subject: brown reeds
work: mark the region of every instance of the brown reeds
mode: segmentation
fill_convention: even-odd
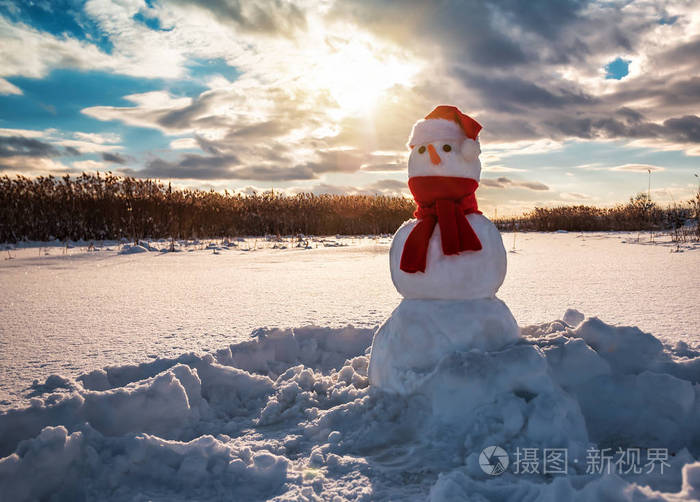
[[[199,190],[178,190],[159,181],[121,177],[110,174],[83,174],[76,177],[0,177],[0,242],[16,242],[20,240],[98,240],[128,238],[135,241],[144,238],[192,238],[306,234],[311,235],[351,235],[393,233],[403,221],[410,218],[415,208],[414,201],[404,197],[357,195],[313,195],[308,193],[289,195],[268,192],[246,195]],[[690,201],[663,208],[648,199],[647,194],[639,194],[626,203],[608,209],[581,205],[549,208],[538,207],[517,218],[496,220],[500,230],[543,231],[671,230],[700,238],[700,192]]]
[[[404,221],[410,218],[415,206],[413,200],[402,197],[351,195],[313,195],[307,193],[289,196],[268,192],[246,195],[197,190],[178,190],[158,181],[115,176],[111,174],[85,174],[75,177],[0,177],[0,242],[15,242],[19,240],[95,240],[114,239],[224,237],[277,234],[346,235],[392,233]]]

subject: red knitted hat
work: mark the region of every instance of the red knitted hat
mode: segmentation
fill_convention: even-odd
[[[420,120],[414,124],[408,144],[411,147],[421,144],[439,140],[458,140],[468,138],[476,142],[479,132],[483,128],[479,123],[467,115],[463,113],[456,107],[448,105],[439,105],[422,120]]]

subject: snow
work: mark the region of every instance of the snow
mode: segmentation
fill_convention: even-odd
[[[683,344],[672,348],[637,328],[612,326],[591,316],[574,327],[560,320],[522,328],[522,338],[501,349],[456,350],[442,360],[419,392],[409,395],[388,394],[369,385],[367,371],[373,330],[356,328],[259,329],[246,340],[209,354],[186,354],[176,358],[157,358],[147,363],[108,367],[73,378],[59,375],[37,385],[31,406],[0,414],[0,485],[7,500],[264,500],[554,500],[697,500],[700,489],[700,352]],[[586,473],[588,450],[604,448],[668,448],[663,471],[632,473]],[[516,473],[513,469],[516,448],[568,448],[567,474]],[[479,453],[488,445],[498,445],[509,453],[511,465],[501,476],[488,475],[479,467]]]
[[[418,220],[409,220],[397,230],[390,249],[390,264],[392,281],[400,294],[406,298],[429,299],[475,299],[493,297],[503,282],[506,275],[506,254],[499,231],[485,216],[474,213],[465,216],[482,244],[481,251],[468,251],[455,255],[445,255],[442,250],[440,227],[436,225],[429,243],[425,272],[407,273],[400,269],[401,258],[406,241]]]
[[[425,142],[424,145],[433,144],[437,154],[441,159],[440,164],[436,165],[432,163],[428,152],[420,153],[420,143],[412,149],[408,161],[408,177],[421,176],[443,176],[472,178],[479,182],[481,171],[481,163],[478,157],[480,150],[479,144],[469,139],[459,140]],[[442,147],[447,144],[451,146],[451,152],[445,152]]]
[[[119,254],[134,254],[147,252],[150,250],[149,249],[141,245],[126,245],[122,247],[122,248],[119,252]]]
[[[142,252],[119,254],[128,246],[116,243],[62,245],[41,243],[9,249],[0,267],[0,372],[6,411],[0,412],[0,485],[7,500],[478,500],[687,500],[700,498],[700,379],[698,247],[690,243],[679,247],[660,235],[652,242],[635,234],[504,234],[510,271],[497,299],[437,301],[402,299],[392,287],[387,266],[388,237],[176,242],[178,253],[168,252],[170,242],[141,242]],[[566,473],[516,472],[518,451],[566,449]],[[642,471],[588,472],[591,451],[621,452],[639,448]],[[498,477],[485,473],[479,456],[487,446],[499,446],[509,454],[510,466]],[[370,351],[398,354],[392,367],[372,368]],[[661,449],[667,452],[660,465],[644,463]],[[420,358],[401,349],[422,342]],[[429,326],[445,336],[420,340]],[[398,305],[394,313],[375,336],[375,328]],[[519,334],[506,303],[521,327]]]
[[[418,392],[446,354],[450,354],[456,351],[467,351],[473,348],[483,351],[496,351],[516,341],[519,336],[518,326],[509,308],[501,301],[493,297],[473,300],[426,300],[404,299],[377,331],[372,346],[369,374],[371,384],[387,391],[403,394]]]
[[[27,403],[28,387],[35,378],[42,382],[52,374],[75,377],[101,367],[145,362],[155,358],[175,358],[185,352],[208,352],[246,338],[256,328],[312,325],[340,327],[350,324],[360,328],[375,328],[383,322],[402,300],[392,284],[387,265],[390,237],[342,238],[296,238],[279,240],[254,238],[214,242],[221,250],[217,256],[206,248],[212,241],[175,241],[177,252],[152,252],[119,256],[120,244],[115,242],[95,243],[95,252],[87,252],[89,243],[80,241],[67,250],[61,243],[29,243],[3,252],[0,272],[0,409]],[[508,274],[497,295],[508,305],[519,325],[537,324],[560,317],[570,306],[596,315],[610,324],[637,326],[668,344],[700,344],[700,311],[696,308],[700,294],[700,246],[691,243],[682,245],[678,254],[667,236],[634,233],[503,233],[503,241],[508,252]],[[152,249],[170,249],[170,241],[149,242]]]

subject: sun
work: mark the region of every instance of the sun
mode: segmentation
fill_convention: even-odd
[[[326,33],[322,38],[323,42],[321,46],[317,46],[313,55],[313,60],[305,79],[310,86],[327,91],[338,105],[340,113],[344,115],[370,112],[374,107],[381,96],[391,87],[398,84],[410,85],[413,78],[419,70],[419,65],[415,60],[410,59],[397,48],[388,46],[366,35],[355,34],[351,37],[342,37]]]

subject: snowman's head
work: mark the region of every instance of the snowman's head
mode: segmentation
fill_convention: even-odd
[[[476,121],[461,113],[456,107],[440,105],[424,119],[419,121],[414,125],[408,145],[411,149],[408,164],[408,171],[409,177],[426,176],[437,176],[469,178],[479,181],[481,169],[479,157],[480,147],[477,136],[481,127]]]

